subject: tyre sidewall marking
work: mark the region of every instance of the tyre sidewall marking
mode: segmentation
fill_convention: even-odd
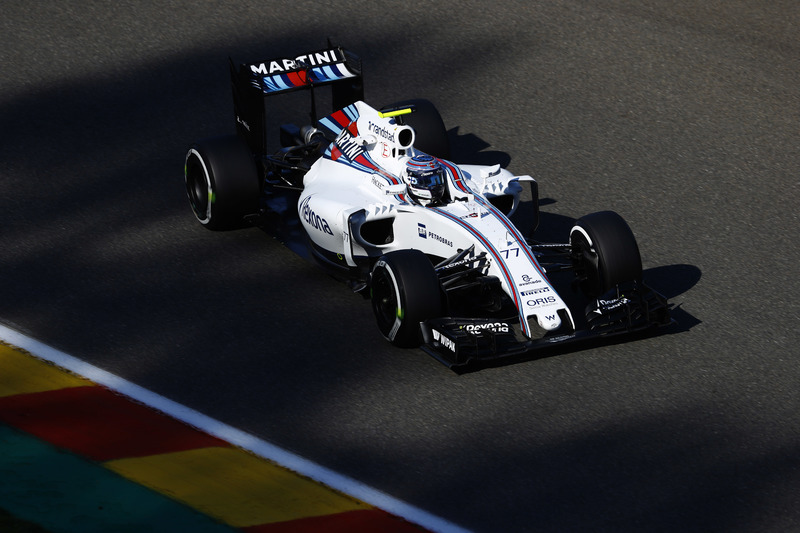
[[[586,230],[580,226],[574,226],[569,234],[571,235],[576,232],[577,232],[584,236],[589,246],[589,251],[597,255],[597,251],[594,249],[594,245],[593,241]]]
[[[395,315],[395,321],[387,336],[388,340],[394,341],[398,331],[402,324],[401,316],[403,315],[403,309],[399,285],[396,277],[390,264],[383,262],[383,267],[388,274],[392,281],[392,285],[395,292],[397,305]]]

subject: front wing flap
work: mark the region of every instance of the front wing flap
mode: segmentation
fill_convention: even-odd
[[[537,339],[530,339],[522,335],[517,317],[506,320],[479,318],[460,318],[446,317],[427,320],[420,324],[423,340],[422,349],[447,366],[455,370],[516,358],[553,350],[573,343],[609,340],[623,335],[644,332],[672,324],[670,305],[664,297],[643,283],[631,282],[617,287],[586,305],[585,320],[578,324],[574,331],[566,332],[560,330]]]

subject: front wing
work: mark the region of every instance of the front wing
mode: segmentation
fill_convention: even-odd
[[[503,320],[479,318],[454,318],[450,317],[431,319],[420,323],[423,339],[422,349],[447,366],[455,370],[489,365],[559,349],[567,345],[584,342],[601,342],[636,333],[644,333],[671,324],[670,306],[664,297],[640,281],[620,286],[590,303],[585,310],[585,319],[574,331],[558,332],[535,339],[523,337],[517,319]]]

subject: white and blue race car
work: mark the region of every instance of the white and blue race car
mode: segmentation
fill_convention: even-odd
[[[436,108],[427,100],[412,100],[376,109],[364,102],[360,59],[340,47],[332,47],[296,57],[235,65],[230,63],[237,134],[198,141],[190,147],[185,160],[185,183],[194,215],[208,229],[225,230],[252,224],[271,229],[292,248],[307,254],[371,300],[380,333],[396,346],[420,347],[453,369],[467,368],[583,340],[600,340],[671,324],[668,302],[642,282],[642,265],[635,237],[621,216],[607,210],[579,218],[563,243],[548,244],[529,241],[527,236],[538,224],[538,187],[533,177],[515,175],[499,166],[460,165],[451,161],[448,134]],[[311,90],[312,125],[280,127],[280,149],[268,151],[266,98],[297,90]],[[519,206],[524,185],[531,189],[534,225],[521,232],[509,219]],[[330,85],[333,113],[317,118],[315,89]],[[568,272],[566,285],[557,289],[554,274]]]

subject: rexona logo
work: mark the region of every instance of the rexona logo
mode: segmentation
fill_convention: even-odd
[[[309,204],[310,196],[304,199],[300,207],[300,214],[307,225],[326,234],[333,235],[333,232],[325,219],[319,216],[310,208]]]
[[[315,52],[299,56],[293,59],[289,58],[281,58],[258,64],[250,65],[250,69],[254,74],[263,75],[268,75],[276,73],[281,73],[298,69],[302,65],[306,65],[314,67],[332,64],[344,61],[337,49],[324,50],[326,51]]]
[[[444,347],[448,349],[454,353],[456,353],[456,347],[455,342],[451,339],[442,334],[437,330],[433,329],[432,332],[434,341],[437,342]]]
[[[507,323],[495,322],[497,323],[475,324],[469,324],[463,327],[468,332],[474,334],[479,334],[483,332],[502,333],[509,333],[509,327]]]
[[[631,302],[626,297],[622,297],[611,300],[597,300],[597,308],[594,312],[601,314],[605,311],[605,312],[612,311],[625,305]]]

